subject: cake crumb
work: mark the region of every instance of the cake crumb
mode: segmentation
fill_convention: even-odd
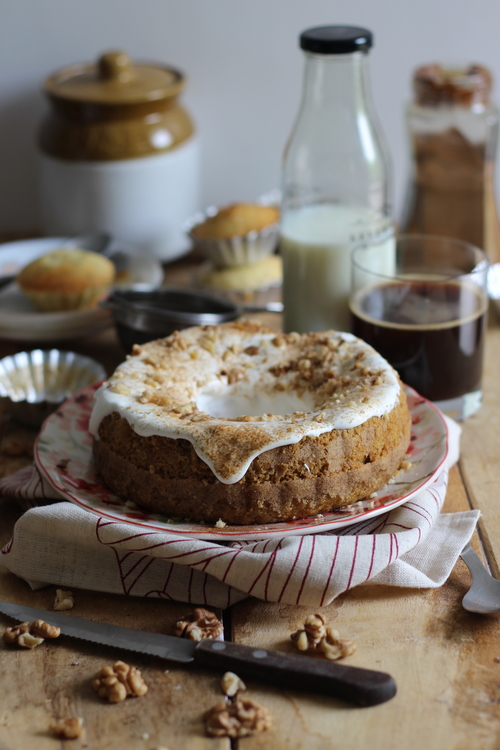
[[[217,528],[223,528],[227,526],[226,522],[224,522],[220,517],[219,519],[214,526]]]

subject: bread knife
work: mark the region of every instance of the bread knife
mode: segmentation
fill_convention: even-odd
[[[363,706],[372,706],[388,701],[396,694],[396,683],[388,673],[350,666],[316,658],[237,644],[232,642],[206,639],[199,642],[177,637],[122,627],[12,603],[0,601],[0,612],[18,621],[33,621],[39,619],[60,628],[62,634],[108,646],[124,649],[181,663],[194,663],[200,666],[223,671],[232,671],[242,677],[290,689],[324,694]]]

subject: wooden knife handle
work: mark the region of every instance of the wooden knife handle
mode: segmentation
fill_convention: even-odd
[[[377,705],[391,699],[396,693],[397,688],[394,679],[387,673],[349,666],[311,657],[280,652],[207,639],[200,642],[194,651],[194,658],[198,664],[223,671],[231,671],[242,677],[246,677],[258,681],[307,692],[315,692],[324,694],[363,706]]]

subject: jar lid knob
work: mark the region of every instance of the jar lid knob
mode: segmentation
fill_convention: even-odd
[[[128,55],[121,51],[110,51],[102,55],[98,60],[99,74],[100,78],[104,80],[113,81],[119,83],[127,83],[133,80],[137,77],[130,59]]]

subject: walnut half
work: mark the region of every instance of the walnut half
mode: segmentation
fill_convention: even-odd
[[[291,638],[296,647],[301,651],[314,650],[322,652],[327,659],[336,660],[352,654],[356,649],[356,645],[348,639],[341,639],[338,630],[326,626],[326,622],[322,615],[316,614],[307,617],[304,623],[304,628],[291,634]]]
[[[336,660],[353,654],[356,649],[356,645],[351,640],[340,638],[339,632],[335,629],[327,627],[325,636],[318,645],[318,649],[322,651],[326,657],[331,660]]]
[[[234,697],[240,691],[245,691],[246,687],[245,683],[233,672],[226,672],[223,676],[221,680],[221,687],[222,691],[226,696],[230,697]]]
[[[57,638],[60,634],[60,628],[49,624],[40,619],[32,622],[23,622],[18,625],[6,628],[3,634],[3,641],[9,645],[17,645],[26,648],[32,649],[41,644],[47,638]]]
[[[72,609],[74,605],[74,599],[73,595],[71,591],[65,591],[60,589],[56,589],[56,595],[53,609],[56,611],[60,611]]]
[[[214,613],[202,608],[196,608],[193,612],[177,622],[173,635],[197,641],[200,641],[205,638],[216,639],[223,634],[223,624]]]
[[[92,682],[92,686],[100,698],[106,698],[112,703],[117,703],[123,701],[129,696],[142,696],[149,690],[142,677],[140,670],[127,664],[122,661],[117,661],[111,666],[105,666],[96,674]]]
[[[314,614],[307,617],[304,623],[304,629],[297,631],[291,635],[291,638],[299,650],[303,651],[316,648],[322,638],[324,638],[326,634],[326,629],[325,620],[323,616],[319,614]]]
[[[232,703],[221,702],[210,709],[204,714],[205,728],[208,736],[219,737],[225,736],[233,738],[238,738],[252,735],[270,729],[272,724],[270,712],[264,707],[254,701],[238,699]]]

